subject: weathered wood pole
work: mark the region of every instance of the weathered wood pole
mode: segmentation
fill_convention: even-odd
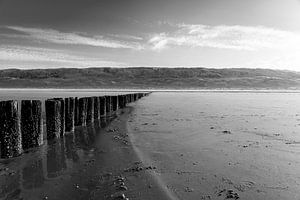
[[[0,157],[3,158],[9,158],[17,156],[21,154],[22,152],[21,132],[20,129],[20,117],[18,111],[18,102],[16,101],[11,100],[9,101],[4,101],[0,102]]]
[[[87,120],[86,118],[87,124],[94,122],[94,98],[92,97],[88,97],[87,100]]]
[[[127,107],[126,106],[126,100],[125,95],[121,95],[121,108]]]
[[[106,116],[110,116],[111,114],[112,109],[111,108],[111,96],[105,96],[106,100]]]
[[[130,103],[130,94],[126,94],[126,104]]]
[[[112,111],[114,111],[114,112],[118,110],[118,96],[113,96],[111,97],[112,105]]]
[[[134,95],[134,101],[137,101],[138,99],[138,94],[136,92]]]
[[[65,98],[65,131],[68,132],[73,132],[75,128],[75,114],[75,99],[72,97],[68,97],[70,98]]]
[[[80,98],[78,103],[79,109],[78,124],[78,126],[86,126],[87,118],[87,98],[83,98],[85,97],[81,98]]]
[[[134,102],[134,94],[130,94],[130,100],[131,98],[130,102]]]
[[[31,148],[40,146],[43,142],[43,136],[42,115],[42,102],[39,100],[22,100],[21,103],[21,128],[22,142],[22,146],[23,150],[25,150]]]
[[[123,95],[118,95],[118,108],[123,108]]]
[[[75,126],[78,126],[79,124],[79,101],[78,97],[75,97],[75,103],[74,116]]]
[[[94,118],[95,120],[99,120],[100,118],[100,98],[98,97],[93,97],[94,99]]]
[[[53,99],[49,99],[45,101],[46,119],[47,141],[55,138],[59,138],[61,135],[62,129],[61,131],[62,123],[61,109],[62,109],[61,101]]]
[[[65,103],[63,98],[53,98],[56,100],[61,102],[61,107],[60,111],[61,119],[61,123],[60,136],[64,136],[65,132]]]
[[[100,104],[100,117],[105,117],[106,115],[106,97],[105,96],[101,96],[100,98],[99,96]]]
[[[123,107],[126,107],[127,101],[126,95],[123,95]]]

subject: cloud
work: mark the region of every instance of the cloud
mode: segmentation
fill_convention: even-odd
[[[161,50],[173,46],[203,47],[208,47],[222,49],[244,50],[251,51],[263,49],[281,49],[300,48],[300,35],[297,33],[275,29],[259,26],[252,27],[250,26],[228,26],[224,25],[216,26],[210,26],[198,24],[197,25],[187,24],[177,24],[176,26],[177,30],[173,32],[155,34],[150,38],[148,42],[153,50]]]
[[[124,34],[120,35],[122,34],[110,34],[110,36],[117,38],[119,38],[129,40],[133,40],[140,41],[144,39],[141,37],[129,35]]]
[[[126,64],[121,63],[110,61],[102,60],[97,58],[83,57],[75,55],[72,55],[72,53],[61,50],[53,49],[42,48],[32,47],[28,47],[12,45],[2,45],[0,48],[0,65],[2,62],[3,66],[10,63],[16,63],[16,68],[24,67],[29,68],[36,68],[53,66],[60,67],[58,66],[65,67],[90,67],[113,66],[121,66]],[[41,66],[40,63],[44,63],[45,66]]]
[[[40,41],[54,43],[59,44],[80,45],[84,45],[98,47],[115,48],[126,49],[130,49],[141,50],[142,46],[136,42],[127,42],[109,39],[102,36],[87,36],[82,34],[76,33],[71,32],[71,33],[62,32],[52,29],[30,28],[26,27],[14,26],[6,26],[5,28],[26,34],[18,36],[36,41]],[[19,35],[14,35],[15,37]]]

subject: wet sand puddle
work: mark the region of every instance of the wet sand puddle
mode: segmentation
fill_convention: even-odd
[[[76,127],[75,132],[73,133],[66,133],[65,137],[54,140],[47,143],[40,147],[26,152],[22,156],[12,159],[0,161],[0,199],[47,199],[51,196],[55,196],[56,191],[63,192],[64,187],[60,187],[70,180],[74,184],[74,177],[78,178],[75,174],[80,174],[80,170],[83,170],[82,165],[86,166],[92,163],[96,154],[101,157],[101,153],[105,153],[100,149],[95,147],[94,144],[97,138],[102,136],[98,134],[114,119],[112,118],[108,119],[104,119],[86,127]],[[78,185],[71,185],[76,189],[80,189],[85,190]]]

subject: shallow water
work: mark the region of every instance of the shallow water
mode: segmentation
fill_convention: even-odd
[[[60,191],[60,187],[64,185],[66,181],[69,181],[76,174],[78,169],[82,169],[82,165],[90,164],[89,163],[95,155],[101,153],[94,145],[95,140],[100,137],[99,132],[113,119],[104,119],[86,127],[76,127],[75,132],[73,133],[67,133],[64,138],[61,138],[47,142],[40,147],[26,152],[21,156],[12,159],[0,160],[0,173],[1,177],[0,182],[0,199],[45,199],[49,195],[56,196],[51,192]]]
[[[225,199],[229,189],[235,191],[241,199],[300,199],[300,93],[282,93],[270,92],[266,93],[228,92],[195,92],[191,93],[161,92],[154,93],[138,102],[135,110],[129,122],[129,127],[132,133],[131,138],[141,157],[144,161],[158,166],[157,176],[166,188],[173,192],[180,199]]]
[[[44,144],[40,147],[29,151],[16,158],[10,159],[0,159],[0,199],[43,199],[53,191],[59,191],[61,186],[66,184],[65,182],[70,180],[77,172],[77,170],[82,169],[82,165],[86,165],[89,160],[99,153],[94,145],[96,140],[102,137],[100,133],[115,116],[109,118],[105,118],[86,127],[76,127],[75,133],[66,133],[65,137],[48,142],[44,139]],[[0,100],[10,100],[37,99],[44,100],[48,98],[59,97],[83,97],[92,96],[115,95],[123,92],[106,92],[95,90],[85,91],[87,90],[29,90],[19,89],[8,90],[4,89],[0,91]],[[46,138],[46,130],[44,126],[44,138]]]

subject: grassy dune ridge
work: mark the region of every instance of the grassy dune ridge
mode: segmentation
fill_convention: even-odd
[[[136,67],[134,68],[90,68],[80,69],[74,68],[44,69],[34,69],[28,70],[12,69],[0,70],[0,87],[3,88],[127,88],[160,89],[217,89],[221,88],[228,89],[300,89],[300,72],[281,70],[259,69],[249,69],[245,68],[225,69],[193,68],[152,68]]]

